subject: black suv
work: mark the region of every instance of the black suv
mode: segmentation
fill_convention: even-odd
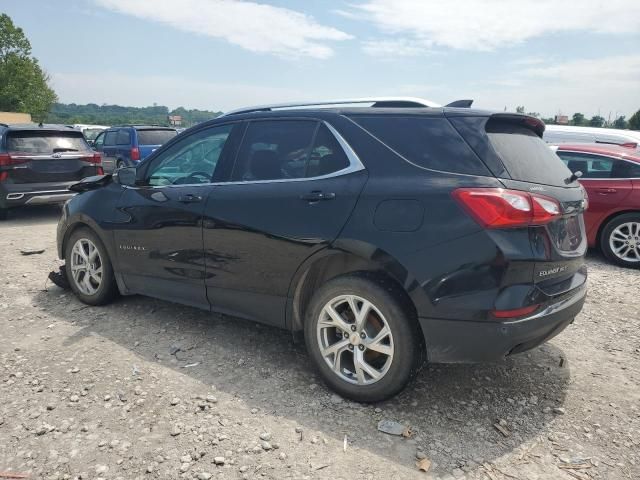
[[[36,124],[10,125],[0,124],[0,220],[6,219],[9,208],[29,204],[61,203],[72,197],[73,193],[68,190],[69,186],[90,175],[102,174],[101,156],[92,150],[81,132],[65,126]]]
[[[425,107],[420,102],[393,100],[362,107],[257,108],[241,110],[189,129],[149,156],[136,168],[123,168],[113,175],[88,179],[73,188],[84,192],[66,204],[58,229],[58,249],[74,292],[85,304],[102,305],[118,294],[143,294],[303,332],[310,357],[328,384],[342,395],[360,401],[378,401],[398,393],[424,362],[470,362],[494,360],[533,348],[562,331],[581,310],[586,294],[584,191],[559,158],[541,140],[545,124],[533,117],[460,108]]]

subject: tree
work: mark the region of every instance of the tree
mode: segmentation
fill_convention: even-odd
[[[625,116],[623,115],[615,119],[613,123],[613,127],[617,129],[626,129],[627,127],[628,122],[625,120]]]
[[[517,106],[516,108],[516,112],[520,114],[524,114],[525,112],[525,107],[523,106]]]
[[[42,122],[58,97],[48,84],[49,78],[39,65],[37,59],[31,56],[31,45],[21,28],[15,26],[9,16],[5,14],[0,14],[0,86],[0,111],[23,112],[31,114],[34,120]]]
[[[572,125],[580,126],[584,124],[585,122],[585,116],[581,113],[574,113],[572,117],[572,122],[571,120]]]
[[[605,120],[602,116],[596,115],[594,116],[593,116],[589,122],[590,127],[603,127],[605,122]]]
[[[628,125],[630,129],[635,130],[640,130],[640,110],[637,111],[631,116],[628,122]]]

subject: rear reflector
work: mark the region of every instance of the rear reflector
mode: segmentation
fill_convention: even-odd
[[[516,309],[506,310],[494,310],[490,313],[496,318],[503,319],[514,318],[518,318],[526,316],[532,313],[538,309],[539,305],[533,305],[529,306]]]
[[[558,201],[553,198],[521,191],[496,188],[461,188],[452,192],[453,196],[461,205],[478,223],[487,228],[500,228],[519,227],[533,225],[543,225],[561,217],[561,207]]]

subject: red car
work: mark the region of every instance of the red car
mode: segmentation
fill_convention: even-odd
[[[632,149],[613,145],[591,144],[563,144],[558,146],[556,152],[572,172],[581,171],[582,175],[579,180],[588,193],[589,206],[584,215],[589,247],[599,247],[607,258],[616,264],[629,267],[640,268],[640,153]]]

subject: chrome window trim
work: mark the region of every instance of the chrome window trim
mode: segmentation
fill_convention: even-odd
[[[190,187],[213,185],[211,186],[232,185],[263,184],[274,183],[298,182],[322,180],[341,176],[364,170],[365,166],[361,161],[356,153],[340,133],[331,125],[327,121],[321,120],[320,122],[326,126],[337,141],[340,146],[347,157],[350,165],[343,169],[324,175],[312,177],[298,178],[292,178],[265,180],[232,181],[222,182],[211,182],[192,184],[166,185],[158,186],[147,186],[142,188],[150,188],[154,189],[163,188]],[[141,188],[139,187],[129,187],[125,186],[125,188]]]
[[[571,150],[560,150],[560,152],[556,152],[556,154],[564,152],[585,155],[598,156],[603,157],[617,161],[621,161],[629,163],[636,166],[640,166],[640,163],[628,160],[624,158],[619,157],[606,154]],[[624,180],[640,180],[640,177],[610,177],[608,178],[580,178],[579,181],[591,181]]]

